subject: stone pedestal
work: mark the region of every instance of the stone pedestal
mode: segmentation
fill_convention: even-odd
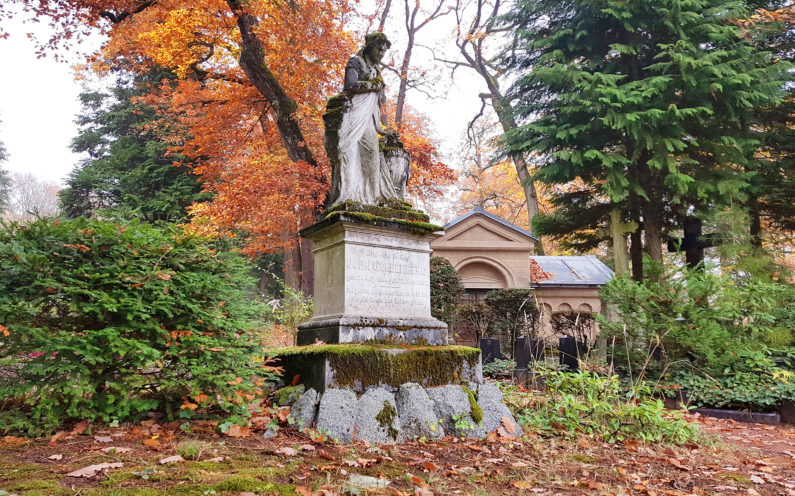
[[[423,225],[405,221],[385,221],[368,214],[341,212],[300,231],[302,236],[312,241],[315,267],[314,282],[315,309],[313,318],[299,326],[297,344],[301,346],[321,341],[328,344],[349,343],[368,343],[430,345],[447,345],[447,325],[431,316],[430,307],[430,277],[429,272],[430,242],[438,236]]]

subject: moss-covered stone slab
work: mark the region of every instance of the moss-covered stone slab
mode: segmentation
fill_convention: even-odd
[[[397,229],[418,234],[432,233],[442,231],[443,227],[429,222],[429,217],[421,211],[400,209],[381,206],[374,206],[364,205],[353,202],[346,203],[333,206],[325,212],[323,218],[314,224],[300,230],[300,235],[305,238],[310,237],[316,232],[326,228],[337,222],[345,222],[363,224]]]
[[[284,379],[290,383],[297,375],[300,383],[321,393],[328,389],[348,389],[361,393],[372,387],[380,387],[394,391],[401,385],[407,383],[417,383],[424,387],[431,387],[470,382],[483,383],[480,349],[459,346],[396,347],[365,345],[326,345],[290,347],[272,350],[271,354],[279,359],[279,363],[284,369]]]

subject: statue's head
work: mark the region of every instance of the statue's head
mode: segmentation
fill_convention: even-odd
[[[363,57],[372,59],[379,62],[385,51],[391,47],[391,43],[383,32],[370,32],[365,37],[365,44],[359,53]]]

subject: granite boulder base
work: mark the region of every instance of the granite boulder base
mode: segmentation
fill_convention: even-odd
[[[368,343],[434,345],[447,345],[447,325],[431,316],[430,305],[430,242],[438,236],[432,230],[412,222],[390,219],[383,219],[364,213],[339,212],[301,231],[301,236],[312,240],[315,265],[315,308],[313,318],[298,327],[297,345],[308,345],[319,341],[330,344],[355,343]]]
[[[300,430],[311,429],[331,439],[344,443],[359,441],[382,444],[414,440],[429,440],[440,439],[448,435],[472,439],[485,438],[492,432],[502,438],[513,438],[521,436],[522,430],[507,407],[501,402],[502,394],[496,386],[488,383],[444,386],[433,388],[425,388],[415,383],[401,384],[395,391],[373,387],[360,396],[347,389],[330,389],[321,394],[311,388],[291,402],[279,403],[290,407],[290,415]],[[294,394],[283,394],[284,398],[294,398]]]

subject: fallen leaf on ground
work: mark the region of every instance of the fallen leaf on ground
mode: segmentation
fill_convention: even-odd
[[[296,449],[289,447],[281,447],[274,452],[277,454],[282,454],[286,456],[295,456],[299,453]]]
[[[94,436],[95,441],[102,443],[108,443],[113,442],[113,438],[109,436]]]
[[[65,431],[58,431],[52,436],[51,437],[49,441],[50,444],[55,444],[59,441],[65,438],[68,433]]]
[[[62,460],[63,456],[64,455],[59,454],[56,454],[49,456],[48,459],[53,460]]]
[[[414,495],[417,496],[433,496],[434,493],[426,488],[422,487],[417,487],[419,488],[415,488]]]
[[[296,493],[302,496],[312,496],[312,491],[309,487],[303,486],[296,486],[294,490]]]
[[[105,453],[117,453],[115,454],[126,453],[132,451],[132,449],[127,447],[105,447],[107,448],[102,448],[101,451]]]
[[[218,456],[220,457],[216,457],[205,460],[207,462],[213,462],[215,463],[224,461],[226,457],[222,456]]]
[[[511,484],[515,487],[521,490],[525,490],[530,489],[532,488],[534,484],[532,482],[528,481],[513,481]]]
[[[681,462],[675,458],[667,458],[667,462],[675,467],[685,471],[690,471],[691,469],[681,464]]]
[[[72,436],[83,434],[87,429],[89,424],[88,421],[84,420],[77,424],[73,428],[69,433],[69,435],[74,435]]]
[[[756,484],[764,484],[766,481],[762,478],[756,475],[750,475],[750,477],[749,477],[752,482]]]
[[[5,436],[0,440],[0,444],[7,445],[20,445],[28,443],[27,439],[21,437],[9,436]]]
[[[159,446],[160,443],[158,439],[144,439],[143,444],[150,447],[154,447]]]
[[[167,457],[160,460],[159,461],[160,464],[163,465],[167,464],[180,462],[185,461],[183,457],[179,455],[175,455],[173,456]]]
[[[118,462],[114,462],[112,463],[104,463],[92,465],[85,467],[67,474],[66,473],[67,477],[88,478],[94,477],[97,473],[108,469],[117,468],[122,468],[124,463]]]
[[[224,434],[230,437],[236,438],[249,436],[252,434],[248,428],[242,427],[236,424],[234,424],[228,428]]]
[[[309,444],[304,444],[300,446],[301,449],[305,451],[315,451],[316,449],[313,445]]]
[[[503,416],[501,419],[501,423],[504,428],[508,434],[512,435],[516,435],[516,427],[513,419],[507,416]]]
[[[588,481],[587,484],[588,488],[594,490],[602,490],[605,486],[604,484],[596,481]]]

